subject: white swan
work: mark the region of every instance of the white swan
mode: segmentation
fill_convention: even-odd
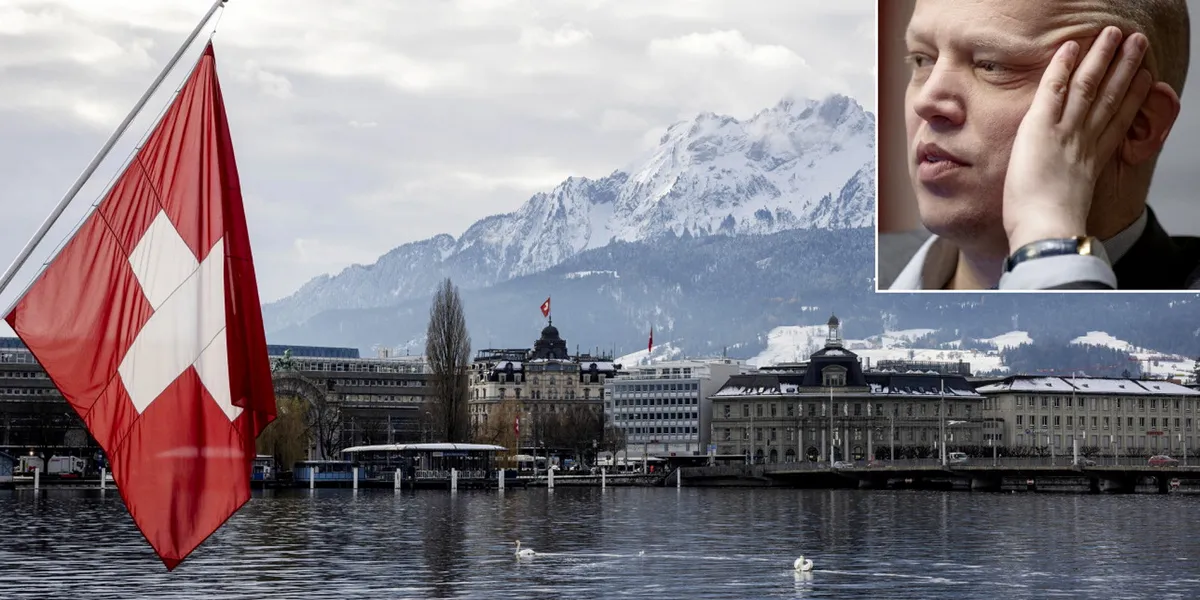
[[[803,555],[795,560],[794,565],[794,570],[802,572],[808,572],[812,571],[813,567],[813,561],[810,559],[806,560]]]
[[[518,539],[514,542],[516,545],[515,557],[519,559],[532,558],[536,555],[535,551],[531,549],[526,549],[522,550],[520,547],[521,543]]]

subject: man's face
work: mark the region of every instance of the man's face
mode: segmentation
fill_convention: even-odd
[[[1060,44],[1072,39],[1080,41],[1085,53],[1101,28],[1103,6],[1095,0],[918,0],[906,36],[912,77],[905,98],[909,169],[923,222],[929,230],[962,243],[990,243],[1004,239],[1001,215],[1004,182],[1013,139],[1029,107],[1044,71]]]

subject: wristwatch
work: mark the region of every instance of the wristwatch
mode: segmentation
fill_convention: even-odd
[[[1004,272],[1010,272],[1019,264],[1027,261],[1051,256],[1072,255],[1094,256],[1103,254],[1103,248],[1095,237],[1088,236],[1079,236],[1077,237],[1041,240],[1026,244],[1018,249],[1005,260]]]

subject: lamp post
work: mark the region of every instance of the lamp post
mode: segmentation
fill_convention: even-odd
[[[834,436],[833,403],[833,389],[831,385],[829,388],[829,396],[828,409],[827,413],[829,418],[829,451],[830,449],[829,461],[832,468],[835,461],[834,457],[835,453],[836,443]]]
[[[894,441],[895,443],[894,424],[895,415],[893,411],[893,415],[889,415],[890,429],[890,437],[889,441],[890,449],[890,460],[894,462],[895,458],[895,452]]]
[[[943,468],[947,467],[946,443],[945,420],[946,409],[945,406],[945,382],[944,376],[940,378],[941,389],[939,413],[939,428],[940,432],[939,441],[940,461]]]

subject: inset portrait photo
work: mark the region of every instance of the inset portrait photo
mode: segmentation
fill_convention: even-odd
[[[879,291],[1200,290],[1200,100],[1184,93],[1191,61],[1196,58],[1188,4],[1185,0],[879,0],[879,126],[877,285]]]

